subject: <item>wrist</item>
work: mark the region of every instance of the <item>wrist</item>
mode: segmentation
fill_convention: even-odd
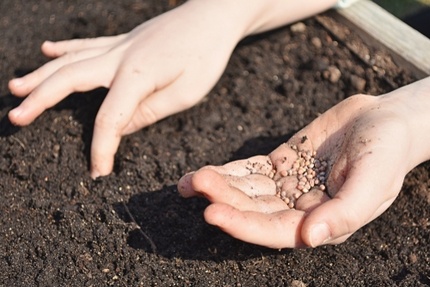
[[[218,24],[225,28],[224,32],[237,32],[236,36],[239,40],[247,36],[267,31],[314,15],[324,11],[334,6],[338,0],[324,0],[303,2],[303,0],[215,0],[190,0],[183,5],[198,7],[200,11],[207,11],[209,18],[214,20]]]
[[[430,159],[430,106],[430,77],[418,81],[381,96],[395,105],[393,106],[398,112],[407,125],[410,132],[412,149],[411,154],[410,169]]]

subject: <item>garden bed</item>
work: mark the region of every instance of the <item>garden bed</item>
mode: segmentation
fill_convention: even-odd
[[[237,241],[203,221],[202,213],[208,202],[202,198],[184,199],[178,195],[176,184],[181,175],[207,164],[218,164],[258,154],[266,154],[333,105],[355,93],[382,94],[416,80],[416,74],[406,66],[398,66],[389,50],[368,45],[329,14],[306,20],[300,28],[289,26],[267,34],[245,39],[236,49],[222,78],[202,103],[187,111],[169,118],[123,139],[117,156],[114,173],[93,182],[88,173],[89,148],[95,115],[106,91],[102,89],[87,93],[73,95],[42,115],[29,127],[17,128],[10,125],[5,116],[20,101],[7,94],[7,80],[36,68],[47,60],[38,52],[41,41],[116,34],[128,31],[143,21],[169,9],[167,1],[30,1],[22,4],[14,1],[4,1],[0,4],[2,68],[0,107],[1,124],[0,131],[0,286],[311,286],[429,286],[430,256],[429,163],[424,164],[411,171],[406,178],[400,196],[384,214],[357,232],[346,242],[340,245],[298,250],[272,250]],[[343,38],[333,31],[337,27],[350,36]],[[329,22],[332,29],[323,24]]]

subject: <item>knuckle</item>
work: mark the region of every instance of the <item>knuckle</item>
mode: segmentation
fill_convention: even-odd
[[[355,94],[348,98],[352,101],[358,102],[364,104],[368,103],[374,100],[375,98],[375,97],[370,95],[364,94]]]
[[[94,125],[94,129],[99,130],[111,130],[116,129],[116,125],[112,122],[112,119],[108,114],[104,113],[98,113],[96,117]]]
[[[70,65],[66,65],[61,67],[56,71],[56,73],[55,74],[61,77],[65,78],[69,78],[71,76],[72,72],[72,67]]]
[[[159,118],[156,113],[152,108],[147,105],[142,104],[138,110],[139,114],[140,122],[145,126],[150,125],[158,121],[160,119]]]
[[[78,52],[72,51],[65,51],[65,53],[61,56],[63,60],[66,64],[75,63],[78,57]]]

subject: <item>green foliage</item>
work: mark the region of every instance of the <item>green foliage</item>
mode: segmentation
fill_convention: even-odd
[[[415,13],[420,9],[427,5],[430,5],[430,0],[374,0],[374,2],[382,7],[394,15],[400,18],[402,18],[410,15]]]

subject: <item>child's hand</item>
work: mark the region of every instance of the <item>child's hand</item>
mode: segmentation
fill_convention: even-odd
[[[335,244],[343,242],[357,230],[383,213],[392,203],[400,191],[404,178],[408,171],[429,157],[428,145],[429,139],[428,132],[422,130],[428,122],[427,110],[430,96],[424,101],[416,95],[426,86],[422,81],[386,95],[378,97],[359,95],[347,99],[329,110],[267,156],[258,156],[229,163],[223,166],[207,166],[196,172],[184,176],[178,183],[179,192],[186,197],[198,195],[205,196],[211,202],[204,215],[207,222],[217,226],[234,237],[244,241],[274,248],[317,246],[324,244]],[[305,194],[297,188],[298,182],[297,175],[289,175],[288,170],[292,168],[297,158],[297,151],[291,148],[294,144],[300,150],[316,151],[315,157],[327,161],[328,165],[325,192],[318,188],[313,188]],[[277,194],[283,190],[289,203],[294,202],[293,210]],[[427,81],[427,95],[430,94],[430,77]],[[415,109],[416,105],[408,105],[413,101],[422,106]],[[297,195],[302,195],[296,200]]]
[[[33,72],[19,79],[10,80],[9,87],[12,93],[20,97],[27,97],[20,106],[9,113],[10,121],[17,125],[28,125],[45,110],[53,106],[73,92],[82,92],[101,87],[111,88],[96,117],[91,150],[91,176],[95,177],[108,174],[112,171],[114,157],[122,136],[134,132],[163,118],[191,107],[204,97],[220,77],[235,46],[244,36],[269,30],[315,14],[333,6],[336,0],[322,0],[314,5],[302,5],[299,0],[293,1],[274,0],[260,1],[238,0],[189,0],[184,4],[139,26],[129,33],[112,37],[44,43],[41,48],[44,54],[55,59]]]
[[[45,110],[53,106],[73,92],[82,92],[101,87],[111,88],[96,117],[91,152],[91,169],[93,177],[109,174],[112,170],[114,156],[122,136],[136,131],[170,115],[191,107],[204,97],[220,77],[231,54],[241,35],[224,20],[219,22],[215,14],[208,9],[199,9],[195,4],[183,9],[184,5],[144,23],[129,33],[118,36],[44,43],[41,48],[44,54],[55,59],[22,78],[10,80],[9,87],[11,92],[17,96],[26,98],[20,106],[9,112],[10,120],[17,125],[28,125]]]

